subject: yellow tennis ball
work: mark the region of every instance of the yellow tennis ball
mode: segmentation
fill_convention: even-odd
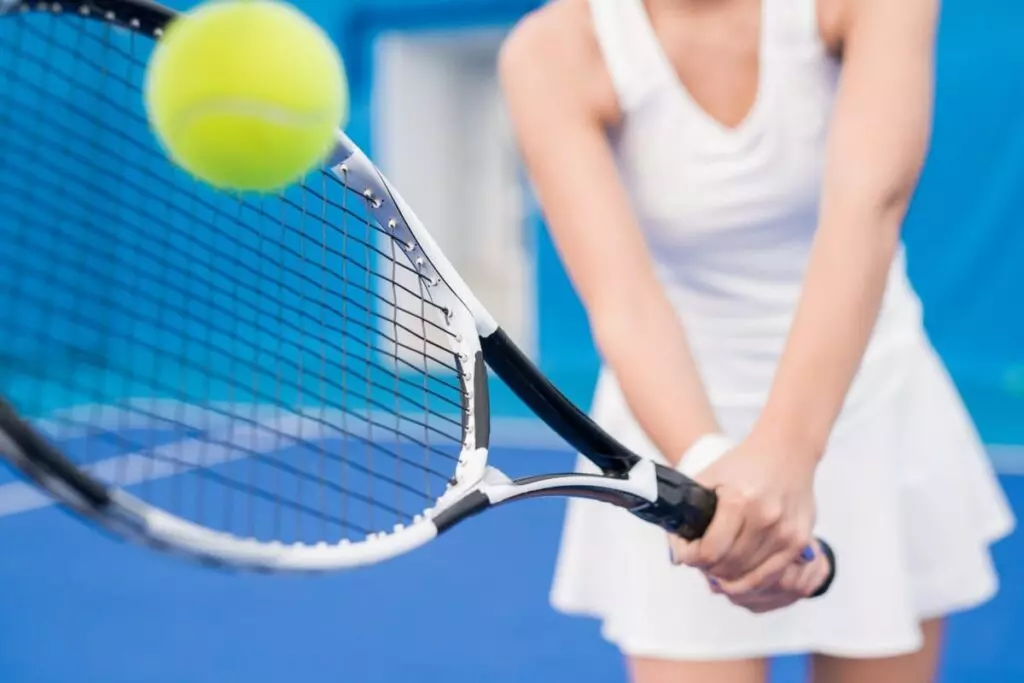
[[[191,174],[218,188],[239,191],[269,192],[281,189],[315,168],[332,149],[337,129],[344,126],[348,113],[348,90],[342,60],[331,40],[314,22],[289,4],[268,0],[222,0],[203,4],[173,21],[155,48],[146,73],[145,101],[151,127],[172,160]]]

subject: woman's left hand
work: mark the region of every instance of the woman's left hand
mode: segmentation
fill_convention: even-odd
[[[827,562],[812,539],[815,511],[813,483],[817,458],[763,438],[754,433],[696,477],[698,482],[716,491],[718,501],[715,517],[702,539],[689,542],[674,536],[670,537],[674,562],[701,569],[708,577],[714,590],[726,594],[734,603],[759,612],[782,607],[812,594],[828,573]]]
[[[785,607],[807,597],[815,592],[827,578],[830,570],[827,560],[815,541],[813,549],[817,560],[808,562],[798,561],[787,566],[776,583],[760,591],[745,591],[733,584],[709,578],[709,584],[712,592],[725,595],[735,604],[755,613],[764,613]]]

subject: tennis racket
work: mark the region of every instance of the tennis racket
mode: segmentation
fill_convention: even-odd
[[[545,496],[581,497],[611,504],[689,540],[702,536],[715,514],[716,495],[679,472],[636,455],[605,432],[548,381],[485,310],[406,203],[369,158],[343,132],[324,166],[276,197],[221,194],[186,176],[167,160],[149,132],[140,90],[149,54],[175,12],[143,0],[39,2],[0,1],[0,272],[0,450],[15,469],[61,504],[109,533],[217,566],[274,572],[331,571],[377,563],[418,548],[461,522],[499,504]],[[488,463],[490,431],[489,371],[498,376],[531,411],[599,469],[601,473],[546,473],[513,480]],[[834,575],[834,555],[823,545]]]

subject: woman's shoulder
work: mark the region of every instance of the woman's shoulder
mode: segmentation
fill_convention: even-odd
[[[532,90],[540,94],[550,88],[570,95],[586,108],[602,119],[613,119],[618,117],[617,98],[600,49],[591,18],[588,0],[552,0],[521,18],[505,38],[499,57],[499,70],[503,86],[507,89],[517,83],[530,84]]]
[[[557,38],[561,41],[593,41],[593,31],[590,23],[590,0],[550,0],[522,16],[511,30],[509,38],[525,35],[536,38]]]
[[[503,68],[515,70],[538,69],[557,77],[569,76],[577,80],[599,66],[601,56],[590,15],[588,0],[555,0],[545,4],[522,17],[513,27],[503,43],[501,54]]]

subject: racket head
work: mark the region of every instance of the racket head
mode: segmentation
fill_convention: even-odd
[[[482,476],[489,429],[486,373],[478,332],[496,327],[401,200],[356,145],[339,131],[335,154],[300,183],[275,197],[221,195],[172,166],[148,129],[141,92],[147,58],[174,12],[150,2],[99,0],[93,2],[7,3],[0,17],[0,42],[9,47],[0,58],[0,163],[3,249],[0,253],[0,318],[13,322],[0,349],[5,369],[0,376],[0,449],[11,463],[65,506],[117,535],[215,564],[274,571],[330,570],[377,562],[422,545],[438,533],[432,518],[451,501],[460,484]]]

